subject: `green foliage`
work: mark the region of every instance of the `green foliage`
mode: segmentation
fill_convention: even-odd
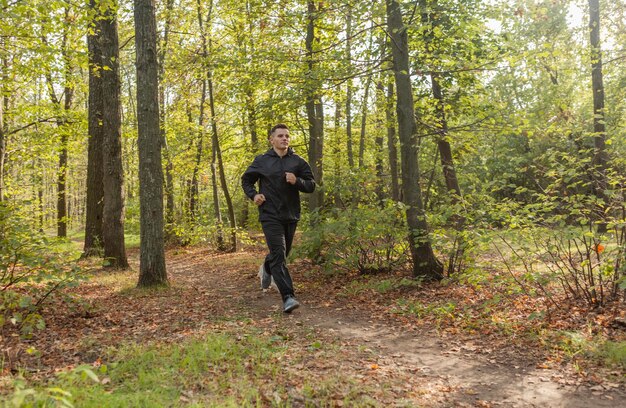
[[[5,204],[0,204],[0,329],[8,325],[18,329],[23,336],[30,337],[35,330],[42,329],[45,325],[40,310],[44,302],[65,288],[75,286],[82,277],[80,268],[67,262],[68,253],[57,248],[48,240],[41,236],[30,223],[28,218],[15,209]]]
[[[438,321],[449,320],[455,319],[459,314],[456,303],[448,302],[440,304],[435,303],[423,304],[422,302],[403,299],[400,299],[394,309],[394,313],[401,314],[408,314],[413,315],[419,318],[421,317],[432,316]]]
[[[313,226],[304,232],[296,256],[306,256],[310,258],[315,258],[322,263],[327,272],[341,271],[357,271],[363,274],[381,272],[388,272],[405,264],[407,259],[407,250],[406,229],[404,217],[404,209],[402,204],[386,201],[383,206],[361,204],[353,208],[339,209],[332,209],[322,214],[318,214]]]
[[[598,358],[604,361],[605,364],[610,367],[614,366],[622,369],[626,369],[626,342],[620,342],[606,341],[596,349],[594,355]]]
[[[494,242],[494,246],[500,255],[503,263],[521,290],[526,294],[545,297],[548,307],[564,308],[571,302],[577,302],[592,308],[605,305],[609,302],[620,298],[620,286],[624,280],[624,266],[623,233],[613,234],[602,234],[583,228],[572,227],[553,229],[533,227],[518,230],[518,238],[514,242],[510,237],[500,236],[500,243]]]

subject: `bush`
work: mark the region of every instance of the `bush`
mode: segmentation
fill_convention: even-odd
[[[44,302],[64,288],[76,285],[82,276],[80,268],[76,265],[67,266],[67,254],[55,249],[51,242],[39,233],[27,217],[6,204],[0,203],[0,328],[4,329],[9,324],[18,329],[23,336],[30,337],[35,330],[44,328],[44,321],[40,311]]]
[[[397,267],[406,264],[407,258],[408,242],[406,238],[407,229],[404,217],[405,212],[402,204],[386,201],[382,207],[371,204],[344,209],[333,209],[325,213],[315,215],[314,226],[303,233],[302,242],[297,251],[296,256],[304,256],[315,260],[321,263],[327,271],[343,270],[347,271],[356,270],[360,273],[388,272]]]

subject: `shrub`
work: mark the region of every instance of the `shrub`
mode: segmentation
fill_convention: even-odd
[[[404,209],[402,204],[386,201],[382,207],[373,204],[356,206],[355,208],[339,209],[334,209],[322,214],[318,214],[313,226],[304,232],[301,244],[298,249],[296,256],[305,256],[319,261],[327,271],[342,270],[348,271],[355,270],[363,274],[368,273],[387,272],[406,263],[408,244],[406,237],[407,230],[404,218]]]
[[[4,329],[6,325],[10,324],[17,328],[23,336],[28,337],[36,330],[44,327],[44,321],[40,311],[44,302],[64,288],[76,285],[82,276],[80,268],[76,265],[67,266],[67,254],[55,249],[53,244],[37,231],[26,216],[6,204],[0,203],[0,328]]]

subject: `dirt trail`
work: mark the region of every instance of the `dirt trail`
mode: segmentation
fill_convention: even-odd
[[[365,345],[375,353],[380,364],[390,365],[420,377],[420,381],[427,389],[442,390],[429,406],[449,407],[454,406],[552,407],[585,408],[594,407],[626,407],[626,393],[623,388],[577,385],[567,385],[575,382],[568,374],[553,369],[537,368],[538,362],[533,355],[523,353],[512,355],[508,352],[478,353],[473,342],[464,343],[454,339],[445,339],[432,332],[408,332],[389,321],[381,321],[353,308],[320,305],[316,291],[302,286],[297,293],[302,306],[290,315],[282,315],[284,321],[333,334],[337,337]],[[226,278],[233,284],[221,287],[225,294],[234,290],[240,290],[239,307],[257,318],[261,318],[279,314],[279,294],[273,290],[262,292],[254,269],[246,269],[237,277]],[[218,272],[211,275],[215,279],[221,279]],[[297,283],[298,271],[294,270],[294,279]]]
[[[380,406],[441,407],[626,407],[626,391],[617,384],[587,385],[571,374],[557,369],[542,369],[536,351],[485,345],[480,337],[463,340],[455,336],[442,337],[437,333],[405,326],[394,320],[353,302],[350,297],[340,296],[341,287],[329,288],[322,277],[306,273],[304,264],[291,265],[301,307],[289,315],[282,314],[278,292],[262,292],[256,272],[263,255],[261,250],[219,255],[203,248],[168,250],[167,263],[172,286],[169,290],[155,293],[136,292],[131,289],[136,279],[136,272],[130,271],[117,275],[103,272],[111,283],[88,282],[75,290],[90,307],[82,311],[52,306],[48,313],[47,328],[28,344],[13,342],[3,347],[21,358],[14,362],[42,375],[80,364],[89,364],[106,355],[106,348],[128,342],[179,342],[191,336],[201,336],[224,325],[246,324],[270,337],[283,336],[297,355],[298,380],[308,379],[314,381],[338,375],[363,383],[362,392],[381,391],[377,394],[366,394]],[[30,356],[21,349],[30,345],[41,351],[41,357]],[[301,390],[295,389],[293,407],[303,406]],[[319,340],[330,347],[320,352],[309,346]],[[336,406],[332,399],[328,406]],[[137,259],[132,267],[137,270]]]

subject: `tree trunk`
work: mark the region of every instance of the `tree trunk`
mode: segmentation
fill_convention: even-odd
[[[394,86],[391,81],[387,86],[387,98],[385,107],[387,138],[387,144],[391,177],[391,196],[394,201],[400,201],[400,193],[398,167],[397,138],[395,124],[395,119],[393,114],[394,90]]]
[[[442,278],[443,266],[435,256],[430,242],[425,212],[423,207],[419,182],[419,170],[417,158],[418,153],[417,126],[413,112],[413,98],[409,67],[407,30],[403,23],[400,7],[396,0],[386,0],[386,7],[388,27],[392,42],[392,53],[394,64],[394,71],[397,93],[396,109],[401,147],[402,180],[403,184],[404,201],[408,206],[406,212],[409,231],[409,240],[413,263],[413,274],[427,279],[438,280]]]
[[[189,187],[189,203],[188,214],[190,221],[195,222],[196,214],[196,207],[199,191],[198,175],[202,158],[204,131],[204,115],[207,87],[206,80],[202,80],[202,85],[201,98],[200,102],[198,123],[199,131],[198,138],[196,142],[196,153],[192,172],[192,176]]]
[[[94,33],[87,35],[89,64],[88,126],[88,152],[87,175],[85,235],[83,253],[82,257],[87,257],[101,254],[103,242],[103,156],[102,150],[103,136],[102,120],[103,104],[102,92],[103,92],[101,72],[102,72],[102,52],[100,43],[101,29],[100,14],[96,12],[96,0],[90,0],[90,10],[94,15],[94,20],[91,24]]]
[[[358,158],[359,166],[361,169],[364,165],[365,144],[366,132],[367,106],[367,102],[369,95],[370,85],[371,87],[372,76],[368,74],[368,80],[367,78],[365,89],[362,108],[362,115],[360,136],[359,143],[359,156]]]
[[[138,283],[139,287],[159,286],[168,284],[165,262],[164,249],[163,190],[163,173],[161,159],[161,147],[162,141],[159,126],[158,73],[156,23],[153,0],[134,0],[135,43],[136,49],[138,138],[140,195],[140,273]]]
[[[165,170],[165,190],[166,200],[165,223],[166,236],[168,240],[173,234],[172,228],[174,223],[175,205],[173,179],[173,165],[169,151],[169,147],[167,142],[166,125],[165,88],[164,81],[165,67],[171,22],[172,19],[171,14],[173,10],[174,0],[167,0],[166,3],[164,30],[163,38],[161,42],[161,47],[158,52],[159,70],[159,105],[160,127],[162,142],[163,155],[166,163]]]
[[[225,172],[219,140],[218,136],[217,125],[215,117],[215,107],[213,87],[212,74],[209,70],[208,86],[209,84],[209,98],[211,115],[212,137],[212,142],[214,154],[214,159],[217,159],[220,181],[227,206],[228,216],[231,229],[231,245],[229,250],[233,252],[237,250],[236,223],[234,209],[225,176]]]
[[[599,0],[589,0],[590,17],[589,21],[592,70],[593,107],[594,117],[593,125],[594,129],[594,143],[592,177],[596,197],[602,201],[599,209],[600,217],[603,221],[598,224],[598,232],[606,232],[607,228],[605,217],[605,209],[607,205],[607,198],[605,192],[608,187],[607,175],[606,174],[608,158],[605,146],[606,131],[605,124],[605,107],[602,64],[602,56],[600,40],[600,9]]]
[[[66,127],[67,121],[66,115],[60,113],[56,120],[60,135],[58,164],[57,175],[57,237],[67,237],[67,198],[66,187],[68,156],[68,147],[69,131]],[[62,34],[61,47],[62,59],[64,63],[64,78],[63,105],[61,105],[61,100],[56,94],[52,74],[49,70],[46,75],[48,89],[51,100],[59,109],[67,113],[71,108],[73,97],[74,88],[71,79],[72,70],[68,47],[68,41],[67,26],[64,24],[64,30]],[[65,8],[65,19],[67,24],[69,24],[69,7]],[[42,34],[42,41],[47,45],[47,38]]]
[[[346,102],[346,131],[347,139],[346,137],[347,148],[348,164],[350,169],[354,168],[354,158],[353,149],[351,108],[352,96],[352,79],[347,79]],[[351,65],[351,47],[352,25],[352,15],[351,8],[349,5],[347,9],[346,32],[346,61],[349,66]]]
[[[110,267],[121,269],[129,268],[125,250],[124,225],[125,202],[124,200],[121,131],[121,82],[119,72],[119,48],[117,18],[117,5],[114,1],[105,12],[101,25],[102,35],[102,82],[103,90],[102,94],[103,102],[103,160],[104,164],[103,181],[104,200],[103,217],[103,226],[104,252],[104,256]]]
[[[375,133],[375,144],[376,150],[375,157],[376,179],[377,179],[376,186],[376,194],[378,201],[382,204],[385,198],[384,166],[383,161],[384,143],[382,131],[385,128],[384,123],[385,119],[379,114],[377,117],[377,124],[376,128],[378,129]],[[377,93],[376,91],[377,101],[377,109],[379,112],[384,110],[387,101],[386,100],[384,93],[385,88],[381,81],[376,84]]]
[[[460,201],[461,195],[460,188],[456,174],[450,144],[448,140],[448,131],[447,120],[445,115],[444,104],[445,104],[438,77],[436,74],[431,74],[431,79],[433,96],[437,101],[436,109],[437,121],[437,129],[438,137],[437,142],[445,181],[448,193],[452,195],[452,202],[456,204]]]
[[[246,92],[246,107],[248,123],[248,128],[252,147],[252,151],[254,156],[261,153],[262,149],[258,136],[257,123],[257,115],[253,91],[249,89]]]
[[[317,62],[314,55],[314,50],[317,40],[315,27],[315,23],[318,18],[315,2],[311,0],[308,1],[306,48],[306,57],[308,69],[308,83],[306,87],[306,108],[309,125],[309,145],[308,158],[317,182],[318,186],[322,187],[323,181],[322,152],[323,152],[323,123],[324,119],[323,106],[319,89],[319,82],[316,77],[315,73],[317,69]],[[309,195],[309,210],[314,211],[320,209],[323,203],[323,188],[318,188],[315,192]]]
[[[9,95],[4,85],[8,82],[8,73],[9,65],[6,57],[0,59],[1,68],[0,77],[0,94],[2,97],[0,100],[0,203],[5,200],[4,182],[5,166],[7,151],[7,143],[6,139],[8,130],[8,125],[4,119],[4,112],[8,109],[9,101]],[[4,45],[5,39],[0,39],[0,44]]]
[[[444,177],[448,194],[450,195],[451,203],[459,208],[458,204],[461,202],[461,192],[456,173],[450,144],[448,140],[448,130],[447,119],[445,113],[445,103],[437,74],[431,74],[432,91],[437,103],[436,107],[438,140],[437,141],[441,162]],[[465,243],[460,233],[456,233],[455,243],[451,251],[448,262],[448,274],[455,272],[460,272],[460,263],[462,259],[465,247]],[[451,219],[455,229],[458,232],[462,231],[465,223],[465,217],[460,213],[455,213]]]

